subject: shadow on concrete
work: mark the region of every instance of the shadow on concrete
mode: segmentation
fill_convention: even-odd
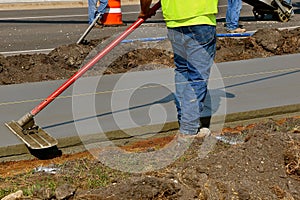
[[[209,89],[208,92],[204,102],[204,109],[202,113],[202,117],[200,118],[201,128],[204,127],[209,128],[211,125],[211,119],[212,117],[220,107],[221,105],[222,99],[227,99],[236,97],[234,94],[230,93],[227,92],[220,89]],[[216,94],[218,95],[214,95],[213,97],[213,99],[211,94]],[[218,113],[221,114],[226,115],[225,111],[224,113]]]
[[[229,88],[245,85],[253,83],[255,83],[263,81],[270,79],[276,78],[284,76],[293,74],[298,73],[300,72],[300,70],[294,70],[296,71],[287,72],[275,75],[269,76],[270,77],[265,77],[253,80],[243,82],[239,83],[226,86],[225,89],[228,88]]]
[[[174,101],[175,98],[173,92],[165,97],[157,101],[150,103],[137,106],[129,107],[130,108],[121,109],[117,111],[104,113],[93,116],[91,116],[75,120],[71,120],[59,123],[54,124],[52,125],[44,126],[43,129],[47,129],[56,127],[65,125],[74,123],[91,119],[95,118],[99,118],[111,115],[129,110],[134,110],[136,109],[145,107],[157,104],[169,103],[168,102]]]
[[[224,91],[220,89],[210,89],[206,97],[204,104],[204,109],[202,113],[202,117],[200,118],[201,126],[202,127],[210,127],[211,119],[211,118],[219,108],[221,104],[222,99],[225,98],[233,98],[236,96],[235,95]],[[146,104],[135,106],[130,107],[111,112],[108,112],[92,116],[84,117],[79,119],[66,121],[64,122],[54,124],[42,127],[44,128],[42,129],[48,129],[75,123],[78,122],[89,120],[94,118],[98,118],[100,122],[102,117],[104,117],[109,116],[126,111],[132,111],[136,109],[147,107],[158,104],[163,104],[171,102],[174,102],[174,107],[175,105],[175,94],[171,93],[159,100]],[[215,94],[212,98],[210,94]],[[227,113],[223,113],[224,115]]]

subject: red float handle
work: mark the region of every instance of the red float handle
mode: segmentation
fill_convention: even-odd
[[[58,96],[63,92],[79,78],[88,70],[92,67],[101,59],[107,54],[124,39],[143,23],[147,18],[139,18],[119,36],[113,41],[108,45],[91,60],[86,64],[79,70],[70,78],[65,82],[57,89],[50,95],[38,105],[33,109],[32,109],[30,113],[32,117],[36,115],[55,99]],[[161,6],[160,2],[157,2],[151,9],[151,13],[155,13],[160,7]]]

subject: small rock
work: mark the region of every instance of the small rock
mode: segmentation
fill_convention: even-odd
[[[34,192],[34,196],[41,199],[51,199],[53,196],[53,194],[50,188],[42,188]]]
[[[76,59],[73,57],[69,57],[66,62],[66,64],[70,66],[74,66],[76,62]]]
[[[23,191],[21,190],[16,191],[18,192],[12,193],[2,198],[1,200],[16,200],[22,197],[23,195]]]
[[[59,186],[55,191],[55,193],[56,199],[61,200],[66,199],[74,195],[76,190],[75,188],[67,184],[66,184]]]
[[[222,169],[222,165],[216,165],[215,167],[218,169]]]
[[[151,147],[147,149],[147,152],[151,152],[155,151],[155,148]]]
[[[238,190],[238,195],[239,199],[243,200],[247,200],[251,199],[251,198],[250,194],[248,190],[243,188],[242,190],[242,188]]]
[[[262,165],[258,165],[256,168],[256,170],[260,173],[264,173],[265,171],[264,167]]]
[[[30,68],[29,64],[28,66],[27,64],[24,68],[25,70],[29,70]]]
[[[0,63],[0,73],[4,72],[2,71],[4,70],[2,65]]]
[[[105,199],[114,200],[118,198],[114,198],[115,195],[113,194],[109,197],[107,198],[100,192],[96,190],[95,189],[95,193],[94,191],[90,191],[78,189],[75,194],[73,200],[88,200]]]
[[[297,127],[294,127],[292,132],[295,133],[300,133],[300,126],[295,126]],[[1,69],[0,72],[1,74]]]

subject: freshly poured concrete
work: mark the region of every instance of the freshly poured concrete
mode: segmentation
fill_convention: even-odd
[[[137,127],[148,125],[157,125],[169,122],[176,122],[176,112],[173,94],[175,88],[173,79],[174,75],[173,69],[161,69],[163,70],[136,72],[98,77],[82,78],[63,93],[60,97],[50,104],[35,117],[35,122],[55,138],[64,138]],[[237,120],[247,118],[247,112],[256,113],[261,116],[276,113],[295,112],[300,110],[300,63],[300,54],[290,55],[223,63],[219,63],[213,68],[209,85],[210,91],[206,104],[206,109],[204,115],[220,116],[224,114]],[[0,86],[0,132],[1,138],[0,147],[6,147],[23,144],[3,123],[13,120],[17,120],[37,105],[44,98],[50,94],[64,82],[62,81],[43,82],[20,84],[16,85]],[[3,151],[0,156],[4,156]],[[268,111],[268,113],[261,112]]]

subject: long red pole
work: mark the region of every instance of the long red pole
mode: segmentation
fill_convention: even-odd
[[[58,96],[63,92],[79,78],[88,70],[92,67],[101,59],[107,54],[116,46],[130,34],[143,23],[146,19],[140,18],[139,18],[119,36],[113,41],[108,45],[92,59],[79,70],[70,78],[65,82],[57,89],[37,106],[31,110],[30,115],[31,113],[32,117],[36,115],[55,99]],[[154,12],[156,12],[160,7],[160,2],[158,2],[150,9]]]

